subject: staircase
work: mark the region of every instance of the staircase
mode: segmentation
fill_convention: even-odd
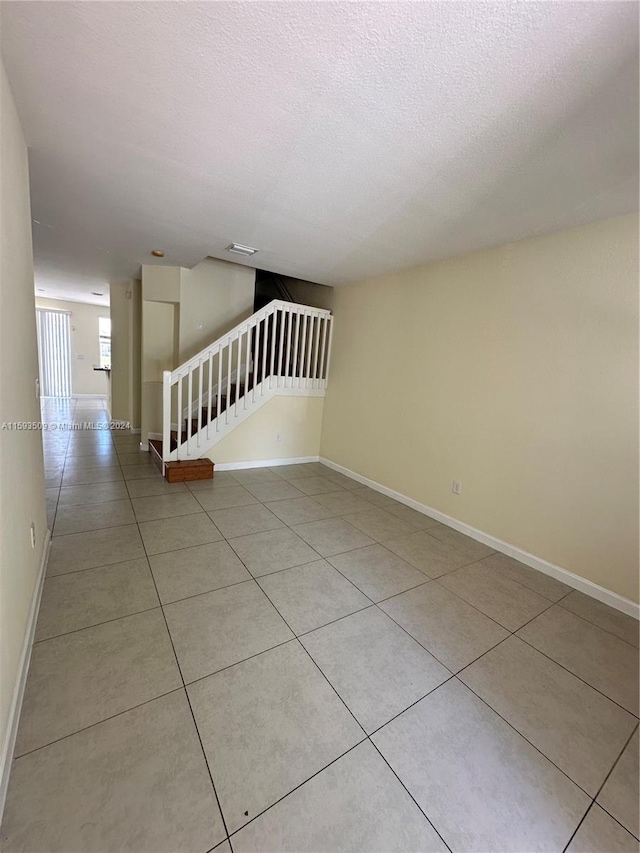
[[[329,311],[275,299],[174,370],[163,372],[163,439],[149,442],[152,455],[168,480],[201,479],[213,476],[213,462],[202,457],[233,429],[272,398],[279,395],[325,396],[330,356],[333,318]]]

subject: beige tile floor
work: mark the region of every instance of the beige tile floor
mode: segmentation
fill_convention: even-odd
[[[638,624],[628,617],[317,463],[217,473],[213,481],[168,485],[137,446],[138,437],[118,432],[82,430],[44,435],[48,516],[53,538],[1,834],[5,853],[129,853],[363,851],[434,851],[611,853],[638,850]],[[44,417],[56,421],[107,421],[100,401],[48,403]]]

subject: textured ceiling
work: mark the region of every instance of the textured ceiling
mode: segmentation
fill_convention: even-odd
[[[135,275],[153,247],[164,249],[167,263],[191,267],[207,255],[232,259],[223,249],[233,240],[259,248],[250,265],[332,285],[638,209],[638,4],[630,2],[371,3],[361,2],[46,2],[1,2],[3,54],[30,149],[37,285],[47,292],[70,296],[103,290],[107,282]]]

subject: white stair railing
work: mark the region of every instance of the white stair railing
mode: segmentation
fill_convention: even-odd
[[[174,370],[163,372],[163,462],[198,458],[253,411],[276,394],[325,396],[331,348],[333,319],[330,311],[278,300],[274,300]]]

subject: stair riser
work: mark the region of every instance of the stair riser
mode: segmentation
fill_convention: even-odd
[[[212,479],[214,475],[214,463],[206,458],[199,459],[164,463],[164,477],[170,483],[194,481],[199,480]],[[162,441],[153,439],[149,441],[151,458],[162,473],[163,468],[162,455]]]
[[[183,482],[212,479],[214,475],[214,463],[207,459],[184,462],[171,462],[166,464],[165,469],[165,479],[170,483]],[[202,464],[193,464],[197,462]]]

